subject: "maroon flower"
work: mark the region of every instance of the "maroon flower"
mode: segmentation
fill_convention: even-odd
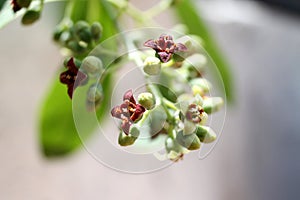
[[[141,105],[136,103],[136,102],[133,96],[132,90],[128,90],[124,95],[123,98],[123,102],[121,105],[117,106],[114,107],[111,111],[111,115],[116,118],[121,119],[122,121],[121,127],[125,134],[127,135],[129,134],[130,126],[135,122],[139,120],[142,116],[146,109]]]
[[[165,63],[169,61],[172,57],[173,54],[180,51],[186,51],[187,49],[185,45],[181,43],[174,43],[172,36],[164,34],[163,34],[158,38],[160,39],[156,40],[151,39],[145,42],[144,45],[144,46],[149,47],[155,50],[160,60]]]
[[[83,85],[86,79],[87,79],[87,75],[80,71],[78,69],[75,64],[74,58],[73,57],[67,62],[67,66],[68,70],[60,74],[60,82],[67,85],[68,89],[68,94],[71,99],[72,99],[73,93],[76,88],[80,85]]]
[[[17,0],[12,0],[11,3],[13,10],[15,13],[21,9],[22,7],[18,4]]]
[[[186,113],[186,119],[194,123],[197,123],[201,122],[202,119],[201,118],[202,113],[204,113],[204,109],[200,106],[195,104],[190,104]]]

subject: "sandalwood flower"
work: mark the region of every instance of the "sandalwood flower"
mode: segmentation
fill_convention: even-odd
[[[75,64],[74,58],[73,57],[67,62],[67,66],[68,70],[60,74],[60,82],[67,85],[68,89],[68,94],[71,99],[72,99],[73,93],[76,88],[84,83],[87,78],[87,75],[84,73],[78,70],[78,69]]]
[[[129,134],[130,126],[135,122],[139,120],[142,116],[146,109],[141,105],[136,103],[136,102],[133,96],[132,90],[129,90],[124,94],[123,99],[123,103],[120,105],[119,106],[115,106],[111,111],[111,115],[116,118],[121,119],[122,121],[121,127],[125,134],[127,135]]]
[[[174,43],[172,36],[164,34],[163,34],[158,38],[160,39],[155,40],[151,39],[145,42],[144,45],[144,46],[149,47],[156,51],[156,53],[159,59],[164,63],[168,62],[172,57],[173,54],[177,52],[184,51],[188,50],[187,49],[185,45],[181,43]]]

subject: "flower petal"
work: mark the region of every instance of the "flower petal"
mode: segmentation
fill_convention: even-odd
[[[126,92],[125,93],[123,97],[123,101],[127,100],[134,104],[136,104],[136,102],[133,96],[133,93],[131,89]]]
[[[121,119],[121,116],[123,112],[122,113],[122,109],[121,106],[115,106],[111,111],[111,115],[116,118]]]
[[[168,62],[171,58],[172,57],[172,53],[160,52],[156,53],[159,55],[160,60],[164,63]]]
[[[175,46],[176,44],[175,51],[187,51],[187,48],[184,44],[180,43],[176,43]]]
[[[137,103],[135,112],[131,115],[130,119],[134,122],[141,118],[146,109],[142,106],[142,105],[138,104]]]
[[[128,135],[130,130],[130,126],[132,125],[132,122],[128,120],[123,120],[121,126],[122,129],[125,134]]]
[[[157,44],[155,40],[151,39],[147,41],[144,43],[144,46],[149,47],[155,50],[157,50]]]

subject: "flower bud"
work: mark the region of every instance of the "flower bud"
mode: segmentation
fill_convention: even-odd
[[[97,57],[93,56],[89,56],[87,57],[83,60],[81,68],[85,71],[91,74],[96,75],[100,75],[103,71],[103,64],[101,60]]]
[[[21,7],[24,8],[28,8],[30,5],[32,0],[17,0],[17,4]]]
[[[205,79],[203,78],[197,78],[190,81],[190,82],[193,94],[193,95],[197,95],[197,94],[201,96],[203,96],[207,93],[208,93],[211,88],[211,84]]]
[[[152,94],[148,92],[143,93],[139,94],[138,98],[138,102],[144,107],[148,110],[152,109],[155,103],[155,102],[154,98]]]
[[[98,22],[94,22],[91,26],[90,31],[91,29],[91,34],[93,39],[97,41],[98,40],[101,38],[102,33],[103,29],[102,25]]]
[[[92,34],[90,30],[90,27],[88,23],[84,21],[79,21],[75,24],[74,29],[74,31],[75,35],[80,39],[78,40],[83,41],[87,43],[90,43],[92,38]]]
[[[158,75],[160,73],[161,67],[161,61],[156,57],[147,57],[145,61],[144,62],[144,68],[143,68],[145,73],[149,75]]]
[[[183,136],[183,131],[179,131],[177,134],[176,139],[177,142],[181,145],[189,150],[195,150],[200,148],[201,144],[199,139],[196,134],[184,135]]]
[[[118,141],[119,145],[124,146],[129,146],[133,144],[134,144],[134,143],[137,138],[136,136],[130,135],[132,134],[126,135],[122,130],[119,135]]]
[[[183,67],[190,69],[194,69],[195,70],[199,73],[203,72],[204,68],[207,63],[207,58],[202,54],[197,53],[192,55],[188,57],[187,57],[183,63]]]
[[[95,84],[91,85],[87,93],[87,100],[91,102],[95,102],[102,101],[104,96],[102,86],[99,84]]]
[[[224,103],[223,99],[220,97],[207,97],[209,98],[205,98],[203,102],[203,108],[205,112],[209,114],[213,112],[215,112],[219,110],[220,110]]]
[[[21,21],[23,25],[29,25],[37,21],[40,17],[40,12],[38,11],[32,10],[28,10],[24,15]]]
[[[216,136],[217,137],[215,132],[209,127],[199,125],[198,127],[197,125],[197,128],[195,132],[197,136],[200,140],[201,142],[206,143],[210,143],[216,140]]]

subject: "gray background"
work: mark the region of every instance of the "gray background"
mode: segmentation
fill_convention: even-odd
[[[210,156],[204,160],[198,161],[192,156],[187,156],[184,160],[164,170],[152,174],[138,175],[131,175],[119,173],[102,166],[83,150],[69,157],[56,160],[46,160],[39,152],[37,132],[37,116],[41,100],[62,59],[57,47],[50,40],[54,22],[48,20],[52,13],[51,6],[45,10],[44,17],[41,21],[30,28],[19,27],[19,19],[0,31],[0,61],[1,65],[0,84],[0,199],[10,200],[29,199],[33,200],[48,199],[141,199],[184,199],[229,200],[236,199],[255,200],[299,199],[300,171],[299,146],[300,114],[300,17],[292,16],[251,1],[204,1],[198,1],[199,9],[210,27],[219,45],[230,62],[235,81],[236,103],[229,108],[222,138]],[[166,20],[164,26],[169,26],[173,23]],[[146,7],[145,3],[139,7]],[[151,1],[146,4],[156,3]]]

